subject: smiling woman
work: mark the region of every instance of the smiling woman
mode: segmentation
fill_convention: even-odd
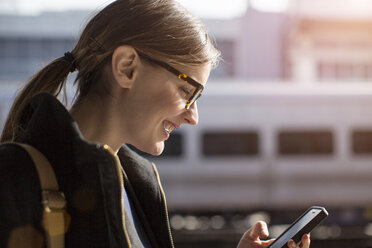
[[[41,152],[50,161],[67,202],[67,211],[72,219],[66,233],[58,234],[65,238],[66,247],[173,247],[164,195],[155,166],[130,150],[125,144],[130,144],[143,151],[156,155],[162,153],[165,143],[174,129],[186,124],[195,126],[199,120],[196,101],[207,82],[211,68],[217,64],[220,54],[213,45],[201,21],[187,12],[179,3],[171,0],[116,0],[99,12],[89,21],[72,50],[54,60],[33,76],[17,96],[10,111],[1,136],[1,142],[7,143],[0,147],[0,171],[3,178],[0,183],[0,208],[4,210],[0,215],[0,247],[7,247],[23,237],[30,237],[28,244],[37,237],[41,248],[48,238],[41,221],[43,209],[37,174],[27,153],[12,142],[29,144]],[[65,87],[67,76],[76,71],[77,98],[69,111],[56,98]],[[26,230],[32,230],[34,234],[26,236]]]
[[[37,242],[33,247],[51,247],[53,238],[65,241],[66,247],[131,247],[136,248],[149,247],[174,248],[165,197],[155,165],[129,149],[127,143],[142,151],[156,155],[162,154],[164,143],[174,130],[182,125],[196,125],[198,121],[197,101],[206,85],[211,70],[219,61],[220,53],[213,45],[202,22],[173,0],[116,0],[97,13],[87,24],[74,47],[62,56],[55,59],[34,75],[18,94],[9,113],[1,136],[0,157],[0,220],[0,247],[21,247],[17,241],[29,244]],[[16,142],[26,144],[39,150],[52,165],[60,188],[64,194],[55,191],[55,187],[40,192],[39,179],[32,160]],[[266,247],[273,241],[267,240],[268,232],[265,222],[258,222],[244,234],[238,248]],[[50,233],[42,220],[43,214],[53,214],[57,207],[59,212],[66,210],[70,219],[69,226]],[[76,98],[69,110],[58,100],[59,93],[64,89],[68,75],[77,71],[75,82],[77,86]],[[55,195],[67,201],[67,205],[50,206],[48,195]],[[310,240],[308,236],[304,236],[301,248],[308,248]]]

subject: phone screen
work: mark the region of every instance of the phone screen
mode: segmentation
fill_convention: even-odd
[[[286,247],[287,242],[291,239],[296,235],[301,239],[302,235],[309,232],[325,218],[328,214],[324,208],[311,208],[306,212],[299,218],[284,232],[274,241],[270,247],[273,248],[277,248]],[[300,240],[295,240],[296,243]]]

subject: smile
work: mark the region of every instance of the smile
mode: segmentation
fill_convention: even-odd
[[[171,123],[167,121],[163,121],[165,122],[163,123],[165,131],[169,134],[175,129],[175,126]]]

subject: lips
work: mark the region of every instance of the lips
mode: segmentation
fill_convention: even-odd
[[[172,123],[168,121],[164,121],[163,123],[165,131],[169,134],[175,129],[175,125]]]

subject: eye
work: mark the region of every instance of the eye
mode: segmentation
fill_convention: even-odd
[[[184,97],[186,97],[190,96],[191,92],[188,88],[184,87],[179,87],[179,88],[182,93]]]

